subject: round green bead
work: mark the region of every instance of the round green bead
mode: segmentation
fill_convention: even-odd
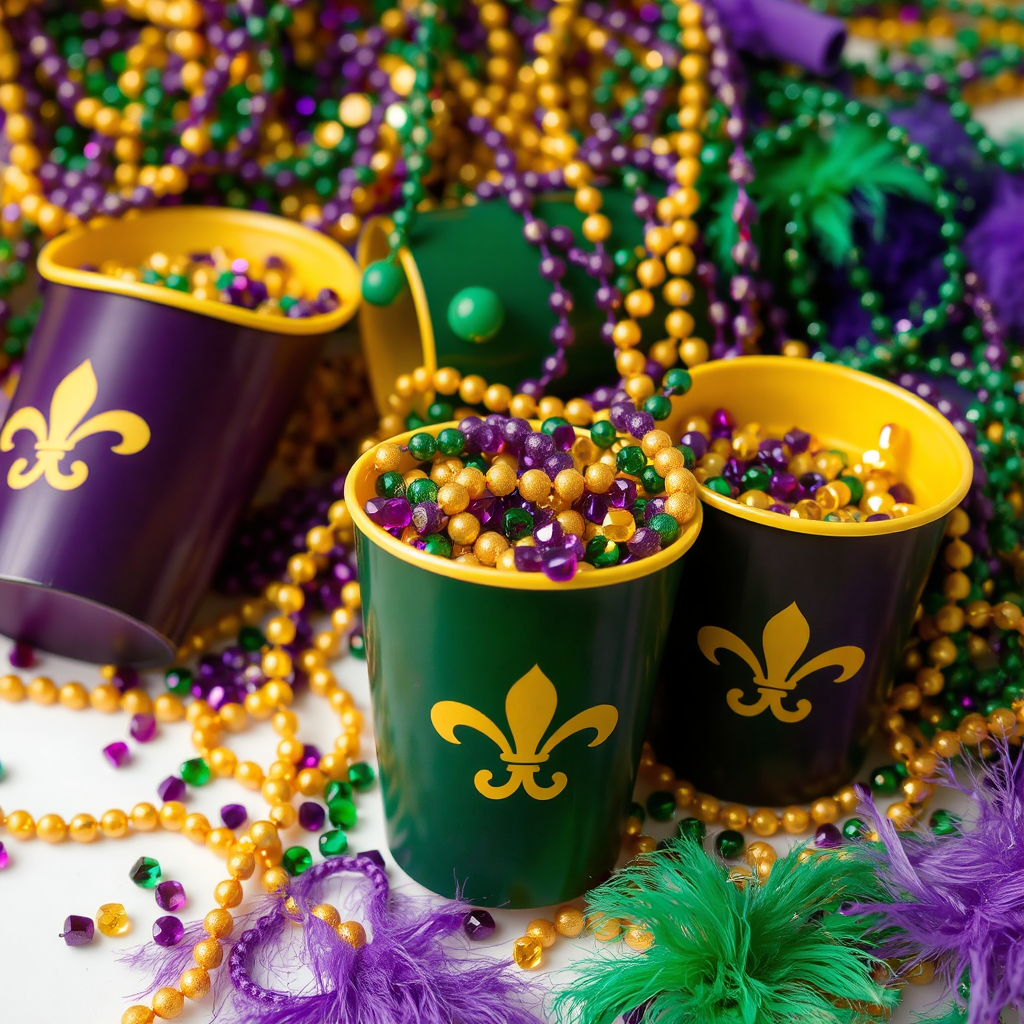
[[[363,274],[361,288],[362,297],[367,303],[377,306],[388,306],[401,294],[405,284],[404,274],[397,264],[383,260],[368,264]]]
[[[365,639],[362,633],[352,633],[349,639],[349,650],[352,655],[358,659],[362,660],[366,660],[366,654]]]
[[[864,839],[869,834],[870,830],[866,823],[861,818],[853,817],[846,821],[842,827],[842,833],[845,839],[852,841]]]
[[[437,442],[432,434],[421,432],[413,435],[409,440],[408,448],[411,455],[418,461],[426,461],[432,458],[437,450]]]
[[[602,449],[610,448],[615,442],[617,438],[617,432],[615,428],[609,420],[599,420],[592,425],[590,435],[591,439],[596,446]]]
[[[654,529],[661,536],[661,545],[663,549],[674,542],[679,534],[679,525],[674,517],[666,513],[659,513],[651,517],[647,524],[649,528]]]
[[[680,368],[675,368],[667,371],[663,379],[663,387],[670,388],[677,394],[686,394],[692,385],[692,378],[690,374],[687,370]]]
[[[452,419],[454,414],[454,407],[451,403],[442,401],[435,401],[429,405],[426,411],[427,422],[434,424],[448,421]]]
[[[677,826],[677,834],[680,838],[693,841],[699,844],[703,844],[706,834],[706,827],[704,822],[697,818],[689,817],[681,820]]]
[[[683,455],[684,461],[684,468],[691,471],[693,470],[696,464],[696,459],[695,454],[692,449],[687,445],[680,444],[675,446]]]
[[[628,816],[633,817],[643,823],[646,817],[646,812],[644,806],[638,802],[632,801],[630,805]]]
[[[863,484],[858,478],[848,475],[841,475],[838,480],[844,483],[849,487],[851,494],[851,504],[859,504],[863,497],[864,489]]]
[[[180,667],[175,667],[168,670],[165,675],[165,684],[168,691],[178,696],[186,696],[190,694],[193,680],[193,674],[188,668]]]
[[[376,493],[381,497],[391,499],[403,497],[406,491],[405,482],[402,474],[396,471],[388,471],[380,475],[376,480],[375,485]]]
[[[617,544],[602,536],[596,536],[586,543],[584,560],[598,568],[608,567],[616,564],[619,560],[619,549]]]
[[[568,422],[564,417],[552,416],[544,420],[541,425],[541,431],[546,434],[551,435],[559,426],[568,425]]]
[[[259,651],[266,643],[265,637],[259,628],[249,625],[245,625],[239,630],[238,637],[238,643],[242,650],[248,652],[252,652]]]
[[[319,837],[319,848],[321,854],[324,858],[344,855],[348,848],[348,842],[346,834],[340,830],[335,829],[326,832]]]
[[[766,491],[771,482],[772,472],[768,467],[759,465],[751,467],[745,471],[742,477],[742,484],[745,489],[752,490]]]
[[[340,799],[351,799],[353,791],[352,785],[348,781],[334,780],[329,780],[325,786],[324,793],[324,801],[329,804]]]
[[[733,830],[725,830],[716,835],[714,841],[715,849],[719,856],[727,860],[735,859],[743,853],[745,848],[745,841],[741,832]]]
[[[458,428],[446,428],[437,435],[437,449],[441,454],[451,457],[460,455],[465,447],[465,435]]]
[[[439,488],[435,482],[426,478],[412,480],[407,486],[406,495],[408,501],[412,504],[418,504],[425,501],[436,501]]]
[[[501,299],[492,289],[476,286],[461,289],[452,299],[447,309],[447,318],[450,329],[461,340],[474,343],[480,343],[488,341],[498,333],[503,325],[505,313]]]
[[[723,477],[719,476],[707,479],[704,484],[711,490],[724,496],[731,497],[731,487]]]
[[[944,809],[938,809],[930,816],[929,826],[934,833],[939,836],[948,836],[958,834],[962,820],[960,816]]]
[[[180,767],[180,776],[188,785],[201,786],[209,782],[211,775],[210,767],[203,758],[196,758],[185,761]]]
[[[647,465],[647,459],[641,447],[636,445],[628,445],[619,450],[616,456],[616,467],[619,472],[635,476],[639,476]]]
[[[339,798],[328,804],[328,817],[331,824],[339,828],[350,829],[355,826],[357,819],[357,811],[354,803],[351,799]]]
[[[664,489],[664,478],[660,476],[652,464],[644,468],[640,475],[640,480],[645,490],[648,494],[655,495],[660,494]]]
[[[282,863],[289,875],[296,877],[302,874],[312,866],[312,856],[309,850],[300,846],[293,846],[285,850],[282,856]]]
[[[505,535],[509,540],[516,541],[531,534],[534,527],[533,517],[528,510],[520,508],[511,508],[506,511],[502,518],[502,528]]]
[[[348,773],[348,779],[354,789],[358,791],[364,791],[370,788],[373,784],[375,780],[375,772],[372,766],[365,762],[357,762],[350,766]]]
[[[888,766],[877,769],[873,774],[870,781],[872,789],[877,793],[886,796],[895,794],[899,787],[900,779],[894,766]]]
[[[671,791],[659,790],[651,793],[648,797],[646,803],[647,812],[653,820],[661,822],[668,821],[674,816],[676,809],[675,795]]]
[[[452,542],[446,537],[440,534],[432,534],[424,539],[424,550],[429,554],[445,558],[451,558],[452,552]]]
[[[653,395],[644,402],[643,409],[648,413],[657,421],[663,421],[671,414],[672,408],[670,399],[661,395]]]

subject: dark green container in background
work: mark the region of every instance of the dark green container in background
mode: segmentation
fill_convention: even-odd
[[[578,896],[609,874],[618,857],[662,651],[685,554],[701,530],[700,510],[670,548],[638,563],[580,573],[569,583],[554,583],[539,573],[515,573],[447,561],[401,543],[369,520],[362,507],[375,493],[374,447],[357,461],[347,479],[345,497],[355,525],[375,732],[390,847],[399,866],[426,887],[449,898],[459,892],[473,904],[519,908],[552,905]],[[405,445],[411,433],[391,440]],[[409,455],[402,472],[416,465]]]

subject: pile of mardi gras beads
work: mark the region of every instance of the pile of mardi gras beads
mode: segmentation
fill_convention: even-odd
[[[697,481],[685,466],[683,453],[666,442],[659,450],[675,452],[666,482],[667,497],[646,497],[644,475],[656,454],[643,446],[619,441],[603,449],[557,416],[545,421],[539,431],[522,419],[493,415],[484,420],[473,416],[437,433],[415,433],[404,448],[389,442],[378,447],[374,459],[377,497],[367,500],[364,510],[372,521],[400,540],[428,553],[462,563],[522,572],[541,572],[552,581],[565,582],[581,571],[631,563],[651,556],[676,541],[681,527],[695,515]],[[407,453],[424,468],[398,470]]]
[[[178,256],[155,251],[137,267],[123,265],[115,260],[107,260],[99,266],[87,265],[79,269],[99,273],[123,282],[148,284],[188,294],[198,301],[211,301],[243,308],[264,316],[308,317],[330,312],[339,307],[339,297],[333,289],[323,288],[311,297],[302,281],[282,258],[272,255],[263,260],[253,260],[233,255],[220,246],[208,252],[199,252]]]
[[[694,473],[698,481],[710,490],[753,508],[796,518],[838,523],[876,522],[912,515],[920,510],[909,487],[896,479],[894,450],[900,442],[900,427],[889,424],[882,429],[878,445],[852,460],[845,450],[820,444],[808,433],[796,427],[775,437],[756,422],[739,428],[727,409],[716,409],[708,420],[701,416],[689,419],[680,443],[691,449],[697,461]]]

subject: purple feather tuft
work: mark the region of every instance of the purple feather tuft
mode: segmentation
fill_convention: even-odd
[[[869,799],[863,807],[882,843],[854,847],[857,856],[873,859],[892,903],[856,904],[849,912],[877,914],[878,956],[903,960],[907,969],[926,961],[935,961],[948,998],[960,999],[957,993],[960,982],[968,979],[970,987],[966,1024],[992,1024],[1004,1009],[1024,1003],[1024,756],[1003,744],[996,760],[977,772],[973,767],[969,785],[958,782],[947,764],[936,782],[964,793],[975,804],[975,820],[954,836],[938,837],[924,831],[901,835]]]
[[[1024,274],[1024,188],[1019,181],[1003,175],[999,180],[993,201],[988,211],[966,235],[963,244],[969,264],[981,277],[982,283],[995,306],[995,311],[1007,326],[1020,330],[1024,327],[1024,290],[1019,286]]]

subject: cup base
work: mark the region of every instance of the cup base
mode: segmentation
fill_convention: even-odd
[[[166,665],[173,661],[176,647],[172,641],[144,623],[116,610],[71,593],[54,589],[29,581],[0,577],[0,633],[15,640],[54,654],[85,662],[137,668],[151,668]]]

